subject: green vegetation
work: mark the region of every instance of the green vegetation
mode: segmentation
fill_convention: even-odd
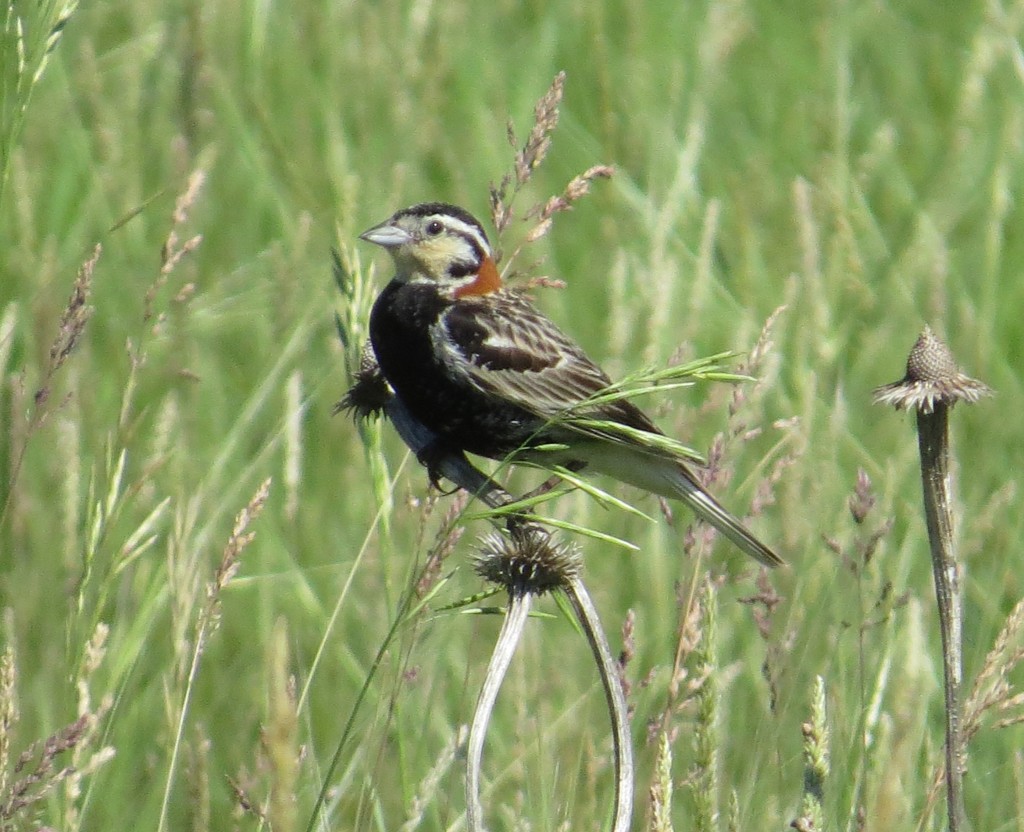
[[[942,830],[943,697],[938,633],[913,419],[871,404],[872,388],[901,377],[907,353],[926,322],[945,338],[967,372],[995,388],[996,398],[950,415],[958,482],[958,553],[965,566],[966,811],[975,830],[1024,829],[1020,688],[1022,552],[1024,234],[1024,106],[1020,69],[1024,6],[1005,2],[787,3],[759,0],[686,3],[149,3],[67,4],[11,0],[2,19],[0,114],[0,829],[305,829],[334,755],[320,830],[457,830],[465,812],[460,748],[501,619],[464,611],[496,608],[501,598],[457,603],[487,588],[470,567],[485,521],[458,522],[480,506],[428,492],[426,475],[385,423],[357,427],[331,410],[351,382],[333,316],[360,323],[332,279],[331,247],[364,289],[388,279],[386,257],[355,240],[360,231],[415,200],[446,199],[487,217],[488,187],[512,167],[505,120],[524,138],[537,100],[564,69],[566,90],[550,153],[515,203],[521,211],[598,163],[617,169],[515,259],[525,276],[564,279],[565,289],[534,288],[540,304],[616,376],[733,350],[753,383],[706,382],[642,399],[671,436],[712,456],[716,490],[792,565],[762,577],[730,546],[664,523],[655,500],[599,482],[658,523],[571,492],[537,511],[638,545],[638,552],[580,536],[586,580],[614,648],[624,650],[638,779],[634,828],[765,830],[817,815],[828,829]],[[607,824],[613,786],[606,706],[588,646],[551,599],[542,599],[497,700],[484,755],[483,809],[491,829],[598,829]],[[501,240],[511,252],[531,226],[515,220]],[[519,494],[542,476],[526,470],[509,484]],[[1015,629],[988,655],[1009,617]]]

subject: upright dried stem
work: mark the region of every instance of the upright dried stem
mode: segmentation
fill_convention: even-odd
[[[930,546],[943,652],[946,735],[946,768],[947,802],[951,832],[964,828],[966,821],[962,791],[962,783],[965,760],[960,720],[962,676],[962,607],[958,564],[954,555],[952,514],[950,506],[948,458],[948,405],[938,401],[930,414],[918,410],[917,420],[925,514]]]
[[[988,387],[960,373],[949,348],[926,327],[908,356],[906,376],[900,381],[875,390],[875,401],[916,410],[925,514],[931,552],[943,654],[945,709],[947,812],[950,832],[958,832],[967,827],[962,788],[966,757],[961,729],[960,694],[962,683],[962,613],[958,564],[954,552],[948,457],[948,412],[957,401],[973,402],[990,393]]]

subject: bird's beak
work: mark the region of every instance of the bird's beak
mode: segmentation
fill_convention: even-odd
[[[412,241],[412,235],[405,230],[393,224],[388,220],[369,229],[360,235],[361,239],[390,249],[399,247]]]

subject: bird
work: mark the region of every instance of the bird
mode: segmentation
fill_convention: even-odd
[[[444,202],[425,202],[405,208],[361,234],[360,239],[383,247],[392,258],[396,273],[376,298],[369,317],[369,339],[382,375],[407,410],[436,436],[434,452],[465,452],[487,458],[601,474],[687,505],[698,517],[712,525],[741,550],[769,568],[784,563],[777,553],[753,534],[702,485],[687,460],[656,442],[665,435],[639,407],[624,397],[600,396],[613,384],[609,376],[522,292],[503,283],[483,225],[467,210]],[[429,453],[420,456],[429,469]]]

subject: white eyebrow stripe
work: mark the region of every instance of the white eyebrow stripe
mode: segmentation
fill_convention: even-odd
[[[444,223],[448,228],[457,233],[473,239],[483,254],[490,256],[491,254],[487,240],[480,228],[473,224],[468,223],[460,219],[447,214],[437,214],[428,219],[436,219]]]

